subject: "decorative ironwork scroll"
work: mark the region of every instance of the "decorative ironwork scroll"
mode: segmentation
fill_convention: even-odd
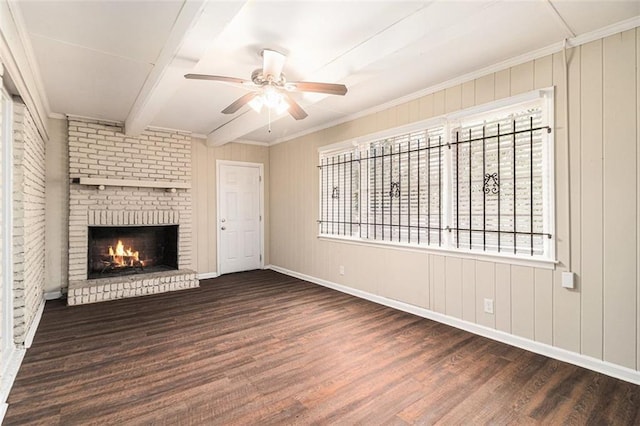
[[[400,183],[398,182],[391,182],[391,188],[389,194],[391,198],[400,198]]]
[[[339,188],[338,186],[334,186],[332,190],[332,196],[331,194],[332,199],[338,199],[340,198],[339,193]]]
[[[499,179],[497,173],[486,173],[484,179],[483,190],[485,194],[498,194],[500,190],[499,186]]]

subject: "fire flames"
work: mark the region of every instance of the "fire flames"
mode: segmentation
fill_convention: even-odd
[[[143,262],[139,260],[139,252],[134,250],[130,247],[125,250],[122,241],[119,239],[114,250],[113,246],[109,246],[109,255],[111,258],[113,263],[119,266],[143,266]]]

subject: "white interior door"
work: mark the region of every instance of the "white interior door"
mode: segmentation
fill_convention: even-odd
[[[219,161],[218,167],[218,273],[223,274],[262,268],[262,184],[261,180],[262,172],[262,164],[225,162]]]

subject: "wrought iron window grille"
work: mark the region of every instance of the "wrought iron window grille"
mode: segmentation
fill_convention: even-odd
[[[389,241],[430,246],[443,246],[493,252],[509,251],[517,255],[543,255],[543,239],[553,238],[543,225],[542,207],[544,191],[541,165],[545,139],[543,135],[551,132],[551,128],[541,123],[538,111],[527,111],[528,116],[456,129],[447,137],[444,126],[388,138],[356,148],[346,153],[323,156],[319,167],[321,185],[319,226],[321,235],[341,235],[376,241]],[[443,236],[443,231],[450,235],[446,240]],[[340,203],[340,191],[344,194]]]
[[[513,254],[523,253],[526,245],[529,256],[541,254],[543,243],[541,238],[551,238],[551,234],[543,232],[541,224],[536,229],[535,203],[542,201],[534,199],[534,142],[541,150],[541,134],[550,132],[549,126],[535,126],[533,114],[526,120],[512,119],[508,125],[512,130],[503,131],[498,121],[495,134],[487,134],[486,125],[469,128],[465,138],[460,130],[455,131],[453,166],[455,173],[453,177],[454,185],[454,219],[451,228],[456,248],[478,249],[496,251],[512,250]],[[479,161],[483,178],[483,188],[481,201],[475,200],[472,194],[474,161]],[[498,159],[490,165],[498,169],[494,175],[486,173],[487,163],[487,145],[491,140],[494,145],[492,150]],[[495,188],[497,197],[496,204],[497,213],[487,214],[487,197]],[[510,170],[502,172],[510,182],[510,193],[501,192],[501,167]],[[504,161],[501,150],[511,157]],[[492,217],[492,225],[488,224],[488,217]],[[481,134],[473,137],[473,130]],[[472,154],[475,146],[479,153]],[[469,188],[466,194],[462,188]],[[503,208],[508,203],[510,208]],[[537,173],[542,173],[541,168]],[[506,227],[504,222],[509,222]]]

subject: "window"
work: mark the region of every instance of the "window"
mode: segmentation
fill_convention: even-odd
[[[353,239],[476,252],[494,253],[553,260],[551,191],[552,149],[551,125],[553,90],[544,90],[488,106],[465,111],[392,131],[387,134],[320,152],[320,208],[319,231],[321,236],[335,236]]]
[[[320,233],[324,235],[359,235],[361,222],[360,215],[360,193],[359,189],[360,181],[359,175],[361,170],[357,156],[358,152],[350,151],[341,153],[333,153],[329,156],[323,156],[319,167],[321,176],[320,178],[322,187],[320,191],[321,203],[321,210]]]
[[[436,127],[422,130],[380,140],[369,143],[361,153],[364,166],[362,201],[366,216],[364,222],[365,228],[361,238],[412,244],[437,242],[441,244],[442,217],[441,212],[442,162],[444,150],[443,127]]]

